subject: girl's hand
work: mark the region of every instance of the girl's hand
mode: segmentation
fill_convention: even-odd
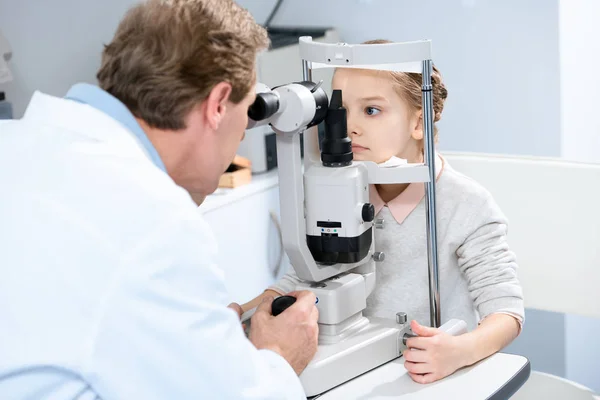
[[[234,303],[229,304],[227,307],[233,310],[237,313],[240,320],[243,313],[243,310],[241,306],[237,303],[234,302]]]
[[[412,321],[411,324],[412,331],[419,336],[407,340],[407,345],[408,349],[403,352],[405,360],[404,365],[410,376],[415,382],[424,384],[433,382],[443,378],[451,374],[464,366],[468,365],[467,359],[469,351],[465,346],[459,336],[453,336],[437,329],[420,325],[416,321]]]
[[[241,320],[242,315],[244,311],[243,310],[242,306],[241,306],[237,303],[234,302],[234,303],[229,304],[227,307],[235,311],[240,319]],[[242,323],[242,329],[245,330],[246,328],[246,324]]]

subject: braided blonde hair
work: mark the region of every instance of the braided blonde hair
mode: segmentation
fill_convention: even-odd
[[[387,71],[380,71],[383,74],[389,75],[394,83],[397,94],[406,101],[413,110],[417,111],[422,109],[422,94],[421,90],[422,82],[422,73],[416,73],[397,72]],[[434,134],[437,142],[437,137],[438,129],[435,123],[440,120],[445,101],[448,95],[447,90],[443,82],[441,74],[437,68],[433,65],[433,71],[431,79],[432,85],[432,90],[434,117]],[[378,39],[364,42],[362,44],[388,44],[394,42],[387,40]]]

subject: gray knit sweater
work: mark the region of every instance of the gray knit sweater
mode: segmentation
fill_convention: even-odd
[[[517,277],[517,265],[514,253],[510,251],[507,241],[507,220],[488,192],[476,182],[454,170],[444,161],[444,168],[436,183],[438,252],[442,323],[453,318],[462,319],[467,323],[469,330],[473,330],[481,320],[493,313],[505,313],[513,316],[522,323],[524,319],[523,293]],[[425,210],[425,203],[423,198],[411,213],[400,223],[396,222],[387,206],[382,208],[377,217],[386,220],[385,230],[376,230],[375,241],[376,251],[382,251],[386,254],[385,261],[377,263],[376,287],[367,300],[366,316],[394,318],[397,311],[405,311],[409,318],[426,325],[430,325]],[[283,294],[294,290],[299,278],[290,270],[285,276],[270,288]]]

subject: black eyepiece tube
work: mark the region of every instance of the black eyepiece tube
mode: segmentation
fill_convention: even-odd
[[[351,164],[353,157],[351,142],[347,134],[347,112],[343,105],[341,90],[333,90],[330,103],[325,120],[325,133],[324,138],[321,144],[321,159],[324,166],[331,167],[343,167]]]
[[[265,92],[256,94],[256,99],[253,104],[249,107],[248,112],[248,117],[255,121],[261,121],[270,117],[275,114],[278,110],[280,105],[278,96],[272,92]]]

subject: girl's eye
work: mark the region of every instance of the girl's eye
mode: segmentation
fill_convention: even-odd
[[[372,116],[372,115],[376,115],[381,112],[380,111],[380,110],[374,107],[369,107],[365,108],[365,114]]]

